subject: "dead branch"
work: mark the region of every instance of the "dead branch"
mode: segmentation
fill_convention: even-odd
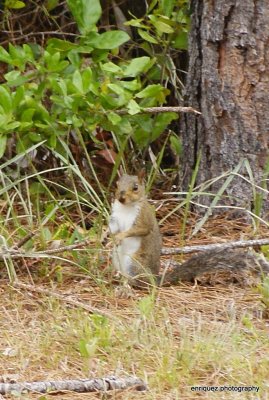
[[[18,248],[22,246],[25,242],[29,240],[30,236],[30,235],[31,234],[27,235],[27,240],[21,244],[21,242],[20,242],[16,245],[15,246],[10,248],[4,247],[2,247],[3,251],[1,252],[0,253],[0,259],[7,258],[7,257],[14,258],[19,258],[26,257],[37,258],[43,255],[46,255],[62,253],[66,251],[70,251],[78,249],[85,246],[90,243],[90,239],[85,239],[79,242],[77,242],[71,245],[64,246],[54,249],[47,249],[43,251],[32,252],[27,252],[19,251]],[[31,235],[34,236],[34,234]]]
[[[191,107],[171,106],[165,106],[163,107],[155,107],[141,108],[140,113],[149,113],[153,114],[160,113],[172,112],[179,113],[192,113],[196,114],[201,115],[201,112]],[[116,113],[121,115],[122,114],[128,114],[128,111],[126,110],[115,110]]]
[[[166,255],[187,254],[197,252],[205,252],[213,250],[220,250],[251,247],[258,246],[269,245],[269,238],[263,238],[261,239],[250,240],[240,241],[235,241],[223,243],[219,243],[206,245],[188,246],[181,247],[175,248],[163,248],[161,252],[162,255]],[[63,246],[56,249],[48,249],[43,251],[31,252],[24,252],[17,250],[18,245],[11,248],[3,247],[0,253],[0,259],[9,258],[22,258],[24,257],[37,258],[48,255],[54,254],[61,253],[78,249],[84,247],[90,243],[90,239],[85,239],[79,242],[78,242],[71,245]]]
[[[218,250],[222,250],[240,248],[252,247],[256,246],[269,245],[269,238],[262,239],[251,240],[239,241],[235,241],[223,243],[219,243],[206,245],[188,246],[181,247],[177,248],[163,248],[161,252],[162,255],[166,255],[185,254],[196,252],[204,252]]]
[[[37,231],[34,231],[29,233],[19,241],[19,242],[12,248],[16,250],[20,248],[30,240],[31,238],[35,236],[36,232]]]
[[[49,297],[53,297],[61,301],[62,302],[67,303],[75,307],[81,308],[91,313],[93,313],[98,314],[111,319],[114,318],[112,314],[106,311],[97,308],[88,304],[78,301],[54,291],[34,286],[35,285],[25,284],[21,282],[17,281],[13,283],[13,287],[31,292],[41,294]]]
[[[38,254],[55,254],[73,250],[78,249],[87,245],[91,242],[90,241],[89,239],[85,239],[77,243],[75,243],[71,245],[64,246],[54,249],[48,249],[44,251],[36,252]]]
[[[5,395],[12,392],[20,393],[25,392],[36,392],[40,393],[55,392],[70,391],[82,393],[85,392],[104,392],[112,390],[123,390],[131,388],[135,390],[143,391],[147,390],[147,386],[144,381],[134,376],[129,376],[120,378],[118,377],[110,376],[110,377],[91,379],[62,380],[56,381],[39,381],[35,382],[13,383],[0,383],[0,394]]]

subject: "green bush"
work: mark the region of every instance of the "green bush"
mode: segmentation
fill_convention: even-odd
[[[138,147],[143,148],[159,137],[171,121],[177,118],[177,114],[172,113],[160,114],[153,118],[148,114],[141,114],[142,108],[163,105],[170,90],[160,84],[147,80],[146,76],[161,68],[154,54],[124,60],[118,57],[118,48],[130,41],[129,35],[120,29],[98,33],[97,25],[102,13],[99,0],[68,0],[67,3],[77,23],[81,36],[74,42],[53,38],[48,40],[44,49],[36,44],[24,44],[20,47],[9,44],[8,49],[0,46],[0,61],[8,65],[8,72],[4,75],[5,81],[0,87],[0,158],[4,155],[8,138],[16,134],[16,153],[24,151],[34,144],[44,141],[47,147],[55,149],[60,153],[63,149],[60,143],[73,130],[86,141],[92,140],[98,145],[95,128],[100,128],[114,133],[121,145],[129,136]],[[165,39],[175,43],[179,41],[177,27],[179,13],[175,14],[175,1],[160,1],[159,8],[147,15],[144,27],[141,22],[130,21],[129,24],[139,28],[140,36],[145,40],[140,46],[146,48],[152,42],[151,34],[155,33],[157,42],[162,44]],[[162,7],[170,15],[161,15]],[[185,22],[179,26],[186,26]]]

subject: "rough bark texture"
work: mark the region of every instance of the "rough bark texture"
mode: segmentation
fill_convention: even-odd
[[[146,384],[140,379],[133,376],[128,376],[123,378],[113,377],[114,376],[97,379],[80,379],[74,380],[52,381],[29,382],[19,383],[0,383],[0,393],[5,395],[14,392],[20,393],[25,392],[37,392],[41,393],[67,391],[81,392],[105,392],[111,390],[124,390],[132,388],[141,391],[147,390]]]
[[[194,107],[202,112],[202,117],[191,114],[182,115],[182,129],[184,149],[184,160],[185,172],[182,186],[187,187],[200,149],[201,159],[197,184],[217,176],[236,167],[241,159],[245,158],[249,161],[256,183],[264,185],[266,163],[268,163],[269,127],[269,0],[192,0],[192,25],[189,44],[190,56],[185,105]],[[233,204],[250,207],[253,200],[251,186],[237,177],[228,188],[229,204]],[[213,184],[212,191],[216,192],[223,181]],[[250,178],[245,168],[240,171],[245,177]],[[208,203],[209,199],[202,200]]]
[[[228,251],[228,252],[234,249],[260,246],[269,245],[269,238],[265,238],[263,239],[246,240],[236,241],[232,241],[224,243],[215,243],[203,245],[186,246],[178,248],[174,247],[172,248],[164,247],[161,251],[161,255],[185,254],[193,253],[193,252]]]

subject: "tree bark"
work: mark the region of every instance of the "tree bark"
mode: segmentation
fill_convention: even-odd
[[[252,171],[255,183],[265,188],[268,175],[269,115],[269,0],[191,0],[192,26],[189,39],[189,52],[190,56],[185,98],[185,105],[190,106],[202,112],[202,116],[191,114],[183,114],[181,121],[184,151],[183,162],[184,168],[183,187],[187,189],[194,166],[201,151],[201,161],[196,183],[199,184],[235,168],[243,158],[248,160]],[[253,200],[253,187],[242,178],[236,177],[226,191],[229,197],[226,204],[251,208]],[[245,178],[252,180],[249,167],[244,167],[239,171]],[[224,182],[220,180],[211,186],[211,191],[215,194]],[[210,204],[210,198],[205,196],[203,203]]]

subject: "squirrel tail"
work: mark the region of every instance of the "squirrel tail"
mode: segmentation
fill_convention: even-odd
[[[229,250],[212,250],[196,254],[184,263],[180,264],[176,262],[172,262],[172,269],[166,272],[164,276],[160,277],[160,281],[162,285],[176,284],[180,281],[194,281],[196,277],[208,272],[225,271],[238,271],[244,269],[249,269],[254,270],[261,274],[265,272],[269,273],[269,264],[262,256],[255,253],[255,252],[243,250]]]

